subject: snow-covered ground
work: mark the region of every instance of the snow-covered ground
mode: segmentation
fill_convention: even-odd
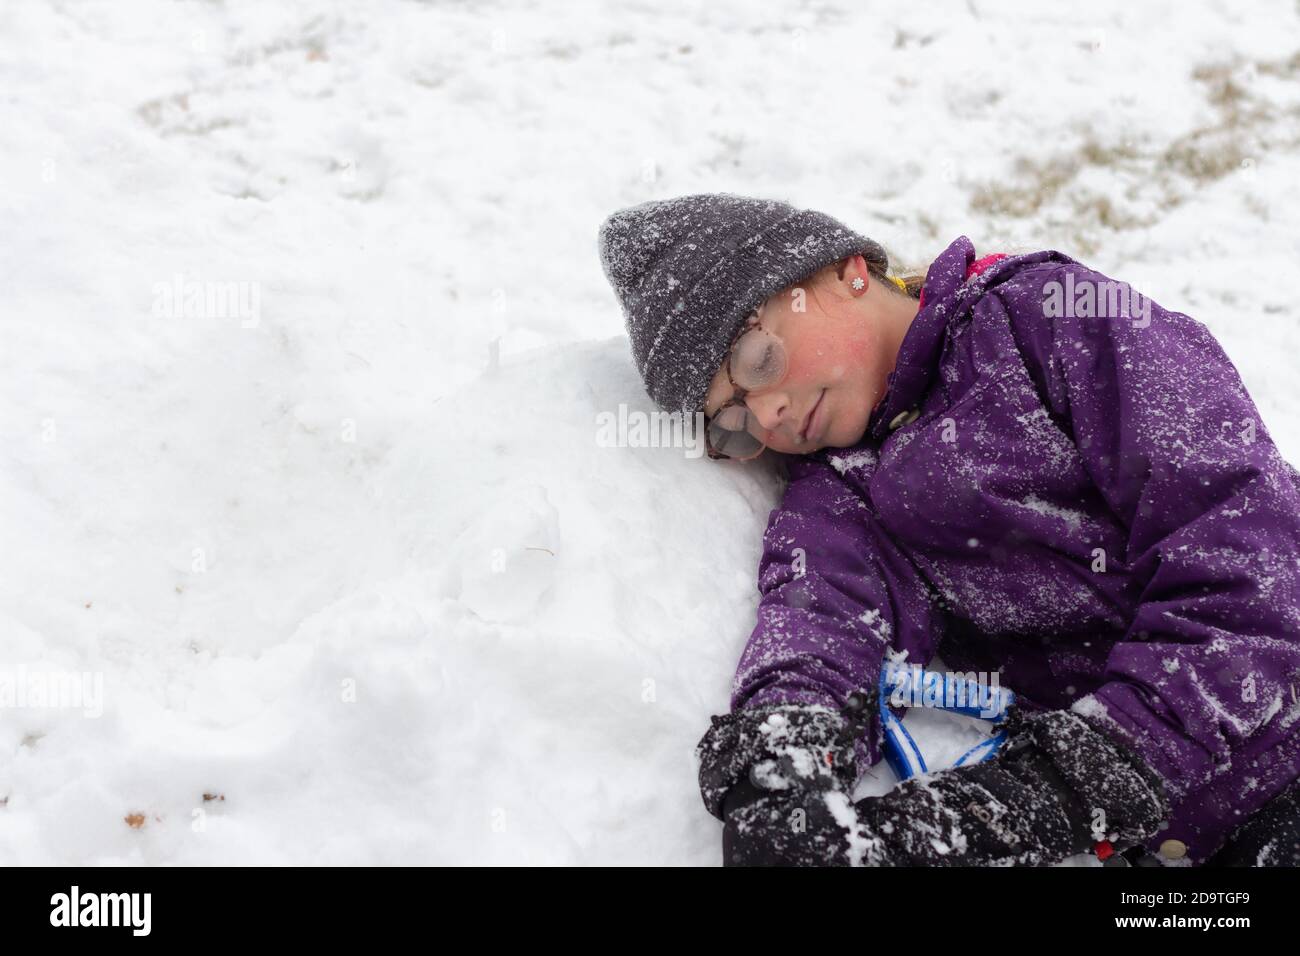
[[[595,245],[605,215],[642,199],[721,190],[782,198],[838,216],[917,266],[965,233],[982,253],[1056,247],[1209,324],[1242,372],[1277,443],[1300,462],[1300,328],[1294,277],[1300,256],[1300,23],[1294,3],[859,3],[379,3],[15,2],[0,5],[0,528],[0,670],[10,679],[85,672],[102,681],[102,707],[0,709],[0,863],[718,863],[719,829],[698,796],[692,750],[713,714],[725,711],[734,664],[753,625],[761,532],[780,491],[770,470],[713,464],[669,449],[602,447],[595,418],[620,406],[649,412]],[[975,731],[939,714],[911,714],[907,723],[941,761],[965,748]],[[190,287],[235,292],[212,310],[185,308]],[[891,781],[881,765],[864,787],[878,793]]]

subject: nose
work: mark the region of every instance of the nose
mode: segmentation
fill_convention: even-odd
[[[766,434],[757,437],[766,438],[785,424],[791,440],[798,437],[793,431],[800,423],[788,421],[792,413],[789,394],[781,390],[778,390],[759,395],[751,392],[746,397],[745,403]]]

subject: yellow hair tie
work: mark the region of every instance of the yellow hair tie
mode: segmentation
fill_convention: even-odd
[[[896,276],[890,276],[891,282],[892,280],[905,295],[907,292],[907,287],[905,281]]]

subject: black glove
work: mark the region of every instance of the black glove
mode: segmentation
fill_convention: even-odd
[[[723,820],[725,865],[1047,865],[1088,850],[1103,838],[1122,845],[1140,842],[1159,830],[1169,814],[1169,801],[1162,782],[1133,752],[1094,722],[1066,709],[1028,714],[1015,708],[1003,724],[1010,738],[990,761],[912,777],[885,795],[851,803],[851,790],[856,777],[853,743],[872,714],[876,696],[868,691],[854,696],[839,715],[827,708],[787,705],[759,708],[717,717],[699,745],[701,791],[710,813]]]
[[[710,813],[723,821],[723,865],[832,865],[849,863],[850,838],[855,817],[851,797],[857,774],[854,746],[874,714],[876,692],[866,689],[851,695],[839,712],[825,706],[788,704],[749,708],[712,718],[712,725],[698,744],[700,792]]]
[[[1160,829],[1167,817],[1170,804],[1162,783],[1136,755],[1093,723],[1068,709],[1027,714],[1015,709],[1004,722],[1010,738],[991,760],[910,778],[888,793],[856,803],[864,864],[882,866],[941,866],[1048,865],[1088,850],[1100,839],[1125,844],[1141,842]]]
[[[1300,783],[1294,783],[1258,810],[1232,832],[1224,843],[1203,865],[1207,867],[1300,867]]]

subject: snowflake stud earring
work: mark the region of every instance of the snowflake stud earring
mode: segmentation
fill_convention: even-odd
[[[865,285],[864,280],[860,277],[855,277],[852,281],[851,285],[854,290],[860,291]]]

